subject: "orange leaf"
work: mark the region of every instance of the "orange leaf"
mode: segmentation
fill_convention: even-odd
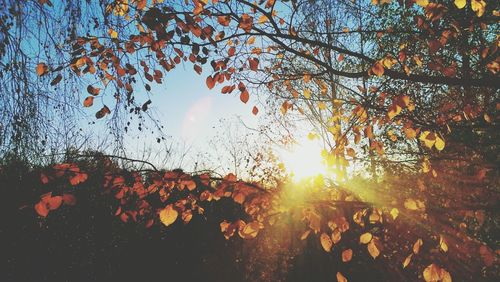
[[[337,280],[337,282],[347,282],[349,281],[345,278],[347,277],[345,277],[341,274],[343,273],[337,272],[336,276]]]
[[[48,215],[49,211],[49,210],[44,202],[41,201],[34,205],[35,210],[40,216],[45,217]]]
[[[64,204],[67,205],[75,205],[76,203],[76,198],[73,194],[69,194],[65,193],[64,195],[63,193],[62,199]]]
[[[84,100],[83,105],[85,107],[91,107],[93,104],[94,97],[93,96],[89,96]]]
[[[257,115],[259,111],[257,107],[255,105],[252,110],[252,114]]]
[[[206,84],[209,89],[211,89],[215,86],[215,82],[216,82],[214,78],[211,77],[213,76],[208,76],[206,80]]]
[[[379,77],[381,77],[384,73],[384,68],[382,63],[378,61],[372,66],[371,71],[372,73]]]
[[[353,253],[352,249],[347,249],[342,252],[342,261],[344,262],[348,262],[352,259]]]
[[[249,99],[249,94],[247,90],[246,89],[242,92],[241,92],[240,96],[240,100],[244,103],[247,103]]]
[[[248,61],[249,61],[250,69],[254,71],[257,71],[259,62],[260,61],[256,58],[249,58]]]
[[[48,72],[48,68],[46,64],[44,63],[39,63],[36,68],[36,72],[38,76],[42,76],[46,74]]]
[[[87,180],[88,176],[86,173],[78,172],[76,172],[73,176],[69,178],[70,184],[74,186],[84,182]]]

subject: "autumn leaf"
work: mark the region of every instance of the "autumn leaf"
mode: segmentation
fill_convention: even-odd
[[[404,203],[404,207],[409,210],[416,211],[424,211],[425,209],[425,205],[422,201],[409,198],[410,199],[406,199]]]
[[[100,88],[96,88],[91,85],[88,85],[87,88],[87,92],[92,95],[95,96],[99,94],[100,90]]]
[[[94,97],[93,96],[89,96],[84,100],[83,105],[85,107],[91,107],[93,104]]]
[[[48,71],[48,66],[44,63],[39,63],[36,68],[36,72],[38,76],[42,76],[46,74]]]
[[[326,233],[322,233],[320,236],[320,241],[323,248],[326,252],[330,252],[333,245],[333,242],[331,240],[330,235],[329,237]]]
[[[363,244],[367,244],[371,241],[373,236],[372,235],[372,234],[368,232],[363,234],[360,237],[360,243]]]
[[[448,246],[446,240],[443,235],[440,235],[440,240],[439,244],[440,248],[443,252],[447,252],[448,250]]]
[[[420,248],[423,244],[423,243],[422,239],[419,238],[414,244],[412,249],[414,254],[418,254],[420,250]]]
[[[347,282],[349,281],[345,278],[347,277],[344,277],[342,273],[338,272],[337,272],[336,276],[337,280],[337,282]]]
[[[259,60],[256,58],[250,58],[248,59],[249,65],[251,70],[256,71],[257,71],[259,63]]]
[[[114,30],[115,29],[109,28],[108,33],[109,34],[111,38],[116,39],[118,37],[118,33]]]
[[[423,276],[425,281],[428,282],[435,282],[439,281],[444,282],[450,282],[452,281],[450,273],[436,265],[437,264],[431,264],[425,268],[423,272]]]
[[[405,258],[405,259],[402,264],[404,269],[405,268],[409,265],[409,264],[411,261],[411,259],[413,255],[413,253],[409,255]]]
[[[98,112],[97,111],[95,115],[97,119],[103,118],[106,115],[110,113],[110,111],[108,107],[107,106],[103,106],[103,108],[101,108]]]
[[[311,90],[307,88],[305,89],[304,90],[303,94],[306,99],[310,99],[311,95]]]
[[[484,14],[486,6],[486,2],[483,0],[471,0],[471,7],[474,12],[475,12],[478,17],[480,17]]]
[[[240,96],[240,100],[244,103],[247,103],[249,99],[249,93],[245,88],[245,90],[241,92]]]
[[[368,251],[373,258],[376,259],[380,254],[380,252],[375,242],[377,241],[374,239],[370,241],[370,242],[367,246]]]
[[[391,215],[394,221],[398,216],[399,214],[399,210],[396,208],[392,208],[390,212]]]
[[[420,6],[425,8],[426,7],[428,6],[429,2],[428,0],[416,0],[415,3]]]
[[[258,24],[263,24],[269,21],[268,17],[265,15],[261,15],[258,20]]]
[[[379,77],[381,77],[384,73],[384,68],[382,63],[378,61],[372,66],[372,68],[370,70],[372,73]]]
[[[352,249],[347,249],[342,252],[342,261],[344,262],[348,262],[352,259],[353,253]]]
[[[86,181],[88,177],[89,176],[85,173],[81,172],[76,172],[74,175],[69,178],[70,184],[73,186],[80,184]]]
[[[163,209],[161,210],[159,214],[160,220],[165,226],[168,226],[174,223],[176,220],[178,216],[178,212],[174,209],[172,204],[169,205],[168,205]]]
[[[466,6],[466,0],[454,0],[454,3],[457,8],[462,9]]]
[[[436,136],[434,145],[435,147],[438,151],[442,151],[444,149],[445,145],[445,143],[443,139],[442,139],[438,136]]]
[[[53,86],[54,86],[60,82],[62,78],[62,76],[63,75],[59,74],[51,81],[50,85]]]
[[[302,234],[300,238],[300,240],[304,240],[307,239],[311,231],[309,228],[308,230],[307,230],[304,232]]]
[[[252,110],[252,114],[255,115],[257,115],[259,111],[257,107],[255,105]]]
[[[240,237],[241,237],[244,239],[250,239],[254,238],[258,235],[261,225],[262,224],[257,221],[253,221],[245,225],[241,231],[239,233]]]
[[[216,82],[214,78],[212,76],[208,76],[206,79],[206,84],[209,89],[210,89],[214,88]]]
[[[238,27],[242,29],[246,32],[250,32],[252,28],[253,24],[253,17],[249,16],[249,15],[245,13],[241,16]]]

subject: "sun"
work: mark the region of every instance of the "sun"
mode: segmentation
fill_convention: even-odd
[[[290,175],[293,181],[299,181],[321,175],[327,177],[331,177],[331,171],[329,171],[325,162],[322,156],[323,147],[322,147],[320,142],[316,139],[312,140],[305,137],[289,149],[284,151],[281,155],[281,159],[286,170]]]

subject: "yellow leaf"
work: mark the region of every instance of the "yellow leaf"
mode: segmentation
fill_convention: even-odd
[[[429,1],[427,0],[416,0],[416,4],[420,6],[425,8],[429,3]]]
[[[333,245],[333,242],[331,240],[330,235],[329,237],[326,233],[322,233],[320,236],[320,241],[323,248],[326,252],[330,252]]]
[[[445,239],[441,234],[440,236],[440,242],[439,244],[442,251],[443,249],[443,252],[447,252],[448,251],[448,247],[447,243]]]
[[[423,141],[426,147],[427,147],[430,149],[432,148],[436,140],[435,137],[434,137],[435,135],[430,133],[429,131],[424,131],[420,134],[419,139],[419,140]],[[433,136],[434,138],[432,138]]]
[[[418,210],[422,211],[425,210],[425,205],[422,201],[409,198],[410,199],[405,200],[404,205],[405,208],[409,210],[414,210],[412,211]]]
[[[338,271],[336,275],[337,281],[338,282],[348,282],[348,280],[339,272]]]
[[[445,144],[444,140],[437,136],[436,137],[434,145],[437,150],[442,151],[444,149],[445,145]]]
[[[303,240],[307,239],[309,235],[311,230],[309,229],[307,230],[301,235],[300,239]]]
[[[344,262],[348,262],[352,259],[353,253],[352,249],[347,249],[342,252],[342,261]]]
[[[260,16],[258,20],[258,24],[262,24],[267,22],[269,20],[267,16],[265,15],[261,15],[263,16]]]
[[[489,123],[491,123],[491,119],[489,115],[486,113],[484,115],[484,120]]]
[[[423,245],[423,243],[422,239],[419,238],[414,244],[413,247],[413,252],[414,254],[418,254],[421,246]]]
[[[111,38],[116,38],[118,37],[118,33],[113,29],[111,27],[108,31],[108,35],[109,34]]]
[[[432,264],[425,268],[423,273],[424,279],[427,282],[435,282],[439,281],[444,282],[452,282],[451,276],[449,272],[445,270],[434,264]]]
[[[471,0],[471,7],[474,12],[475,12],[478,17],[480,17],[484,14],[486,5],[486,2],[482,0]]]
[[[247,40],[247,44],[250,45],[254,44],[256,37],[254,36],[252,36]]]
[[[168,226],[175,222],[178,216],[178,212],[174,209],[172,204],[170,204],[160,211],[159,218],[160,216],[160,221],[166,226]]]
[[[396,208],[392,208],[390,212],[391,215],[394,221],[398,216],[399,214],[399,210]]]
[[[372,239],[372,237],[373,237],[371,233],[368,232],[363,234],[360,237],[360,243],[364,244],[368,244]]]
[[[409,254],[411,255],[408,255],[405,259],[403,263],[403,268],[406,268],[409,264],[411,261],[411,257],[412,259],[413,254]]]
[[[375,243],[375,240],[371,240],[369,244],[367,246],[368,251],[373,258],[376,259],[380,254],[380,252],[377,247]]]
[[[326,108],[326,104],[323,102],[319,102],[318,104],[318,108],[321,110],[325,110]]]
[[[251,239],[256,237],[260,229],[261,224],[257,221],[253,221],[253,222],[246,224],[243,228],[239,233],[240,237],[241,237],[244,239]]]
[[[333,232],[331,237],[332,241],[333,244],[337,244],[341,239],[341,233],[337,227]]]
[[[307,87],[305,90],[304,88],[304,92],[303,94],[306,99],[309,99],[311,96],[311,89],[310,91]]]
[[[462,9],[464,8],[466,4],[466,0],[455,0],[454,3],[457,8]]]

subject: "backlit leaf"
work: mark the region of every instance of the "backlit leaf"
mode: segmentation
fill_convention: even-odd
[[[454,3],[457,8],[462,9],[464,8],[466,4],[466,0],[454,0]]]
[[[483,0],[471,0],[471,7],[474,12],[475,12],[478,17],[480,17],[484,14],[486,5],[486,2]]]
[[[380,254],[380,252],[376,244],[375,245],[376,240],[374,239],[370,241],[370,242],[367,246],[368,251],[373,258],[376,259]]]
[[[322,233],[320,236],[320,241],[323,248],[326,252],[330,252],[333,245],[333,242],[331,240],[330,235],[329,237],[326,233]]]
[[[437,135],[435,141],[434,145],[437,150],[442,151],[444,149],[445,145],[445,143],[443,139],[442,139],[438,136]]]
[[[347,249],[342,252],[342,261],[345,262],[349,262],[352,258],[353,253],[352,249]]]
[[[372,239],[373,237],[371,233],[368,232],[363,234],[360,237],[360,243],[364,244],[368,244]]]
[[[403,262],[403,268],[406,268],[409,264],[411,261],[411,259],[413,255],[413,253],[409,255],[408,255]]]
[[[420,250],[420,248],[423,244],[422,238],[421,240],[420,238],[414,243],[413,248],[413,252],[414,254],[418,254]]]
[[[341,274],[343,273],[337,272],[336,276],[337,280],[337,282],[347,282],[349,281],[345,278],[347,277],[345,277]]]
[[[253,221],[253,222],[246,224],[243,228],[239,233],[240,237],[241,237],[244,239],[251,239],[256,237],[257,236],[260,229],[261,223],[260,223],[257,221]]]
[[[171,205],[167,205],[164,209],[161,210],[159,214],[160,220],[165,226],[168,226],[175,222],[178,216],[178,212],[174,209],[172,204],[169,204]]]

